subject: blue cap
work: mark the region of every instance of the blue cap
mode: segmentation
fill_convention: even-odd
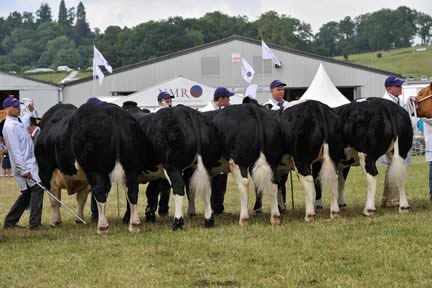
[[[13,107],[17,108],[20,107],[20,101],[18,99],[11,97],[6,98],[3,102],[3,108]]]
[[[96,97],[92,97],[88,99],[86,103],[96,104],[98,105],[106,103],[106,102],[101,100]]]
[[[279,80],[276,80],[272,81],[270,85],[270,89],[281,86],[287,86],[287,85]]]
[[[165,91],[161,92],[158,95],[157,99],[158,101],[167,99],[172,98],[176,98],[167,92],[163,92]]]
[[[397,77],[393,76],[389,76],[385,81],[384,86],[387,87],[395,86],[398,87],[402,86],[402,85],[404,82],[404,80],[402,80]]]
[[[219,87],[215,90],[214,95],[214,99],[217,99],[221,97],[230,97],[234,95],[236,93],[231,92],[227,89],[223,87]]]

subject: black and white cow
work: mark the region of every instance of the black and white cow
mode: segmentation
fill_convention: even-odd
[[[66,189],[69,195],[76,194],[77,204],[77,215],[84,220],[83,210],[90,189],[84,174],[77,174],[74,164],[75,160],[73,154],[71,144],[71,135],[68,129],[69,123],[73,116],[78,110],[74,105],[68,104],[57,104],[48,110],[44,115],[41,122],[41,131],[35,146],[35,156],[37,160],[39,168],[39,174],[42,182],[57,198],[61,199],[61,189]],[[62,223],[59,203],[50,197],[52,210],[51,225],[55,226]],[[75,223],[81,223],[77,218]]]
[[[345,150],[346,158],[338,164],[339,174],[338,180],[339,200],[338,198],[339,205],[345,205],[343,194],[345,180],[348,174],[350,166],[360,165],[367,177],[368,187],[367,201],[363,213],[366,217],[372,215],[376,211],[375,204],[376,185],[378,172],[376,165],[376,161],[383,155],[387,155],[391,160],[391,164],[388,171],[388,180],[393,189],[398,189],[400,196],[399,213],[408,212],[409,206],[405,190],[405,185],[407,177],[407,166],[404,161],[407,157],[412,145],[413,131],[408,113],[398,105],[385,99],[375,98],[368,98],[367,100],[359,102],[354,102],[335,108],[342,121],[342,133],[347,146]],[[317,205],[321,206],[321,193],[317,193]]]
[[[107,195],[111,188],[111,183],[117,181],[127,186],[127,197],[131,210],[129,225],[129,232],[137,232],[139,223],[137,206],[138,194],[138,177],[143,168],[145,161],[145,153],[146,149],[142,132],[137,121],[118,106],[111,104],[83,104],[73,116],[68,127],[68,133],[70,133],[73,156],[76,162],[72,170],[73,174],[82,169],[91,187],[97,203],[98,213],[98,234],[106,233],[109,226],[105,211]]]
[[[179,106],[172,108],[161,109],[156,113],[145,113],[136,108],[130,107],[126,109],[138,121],[144,134],[148,149],[146,156],[146,166],[140,178],[149,181],[164,177],[168,179],[173,190],[175,201],[175,217],[173,225],[174,230],[182,228],[184,224],[183,211],[183,202],[185,191],[185,181],[183,177],[183,171],[192,166],[196,166],[190,184],[192,190],[203,195],[205,210],[204,214],[206,227],[212,227],[214,223],[210,202],[211,193],[209,169],[215,166],[221,155],[221,148],[218,142],[215,126],[199,112],[186,106]]]
[[[315,164],[319,164],[320,168],[318,175],[324,190],[329,192],[331,201],[330,213],[331,219],[339,216],[339,207],[337,201],[337,181],[336,164],[343,158],[345,145],[340,130],[342,126],[339,116],[328,106],[317,101],[309,100],[307,101],[301,101],[279,113],[278,120],[284,143],[283,148],[283,152],[284,156],[281,162],[281,167],[291,156],[299,174],[300,180],[305,190],[306,212],[305,220],[309,222],[313,221],[315,216],[314,206],[315,192],[313,172],[312,168]],[[279,169],[280,174],[288,173],[289,166],[285,169]]]

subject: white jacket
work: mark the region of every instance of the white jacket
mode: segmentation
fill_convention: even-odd
[[[32,178],[38,182],[41,182],[39,175],[39,171],[34,152],[34,145],[28,129],[30,123],[29,119],[33,114],[30,112],[26,112],[22,118],[12,117],[7,116],[5,122],[3,129],[3,135],[9,152],[11,163],[17,183],[21,191],[23,191],[36,184],[31,180],[21,176],[29,171],[32,175]],[[21,122],[18,122],[20,118]]]
[[[206,106],[198,110],[201,112],[213,111],[221,109],[218,107],[220,106],[215,105],[213,101],[210,101]]]
[[[425,145],[425,151],[426,149],[425,156],[425,160],[431,162],[432,160],[432,119],[427,119],[423,118],[424,135]]]
[[[277,101],[276,101],[271,97],[268,101],[263,104],[264,105],[271,104],[272,106],[271,105],[271,110],[279,110],[280,108],[280,106],[279,106]],[[289,102],[288,102],[284,100],[283,101],[283,108],[285,108],[289,106]]]

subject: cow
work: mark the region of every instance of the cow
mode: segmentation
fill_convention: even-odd
[[[138,192],[138,177],[144,166],[146,149],[142,132],[137,121],[129,114],[116,105],[108,103],[99,105],[90,103],[86,103],[81,106],[69,122],[68,131],[70,135],[73,155],[75,161],[72,174],[83,171],[95,197],[98,210],[98,223],[97,234],[104,234],[108,232],[109,225],[105,211],[107,195],[111,188],[112,181],[124,184],[127,188],[127,199],[131,209],[129,227],[129,232],[138,232],[140,223],[137,210]]]
[[[416,104],[416,113],[418,117],[431,118],[432,118],[432,83],[430,83],[430,84],[419,91],[417,97],[416,95],[414,103]]]
[[[175,107],[162,109],[155,113],[143,113],[139,108],[127,107],[128,112],[138,121],[143,132],[148,149],[146,165],[140,178],[143,182],[164,178],[169,181],[173,191],[175,200],[175,212],[174,221],[172,226],[173,230],[182,229],[184,224],[183,212],[182,210],[186,184],[182,173],[191,166],[196,167],[192,175],[190,182],[191,189],[197,193],[202,193],[205,205],[205,227],[214,227],[214,220],[210,204],[211,191],[209,169],[216,164],[222,152],[219,146],[215,128],[211,121],[202,116],[197,110],[180,105]],[[147,211],[150,216],[156,211]],[[156,195],[149,196],[158,197]]]
[[[61,199],[61,189],[66,189],[69,195],[76,194],[78,204],[77,211],[77,215],[83,219],[83,209],[90,189],[83,173],[77,173],[74,164],[75,161],[71,145],[71,135],[68,129],[69,123],[73,115],[77,112],[78,108],[70,104],[57,104],[49,109],[44,115],[41,121],[41,132],[35,144],[35,155],[39,169],[39,175],[44,186],[52,192],[57,198]],[[62,223],[59,209],[60,207],[59,203],[50,197],[52,210],[51,225],[56,226]],[[80,219],[75,219],[75,223],[81,223]]]
[[[408,113],[398,105],[385,99],[375,98],[368,98],[367,100],[359,102],[354,102],[335,108],[342,122],[342,126],[341,131],[346,145],[344,159],[338,163],[339,176],[338,179],[339,205],[346,206],[344,200],[343,193],[345,180],[351,166],[360,165],[367,178],[368,185],[367,201],[363,213],[366,216],[372,216],[376,210],[375,203],[376,186],[378,171],[376,166],[376,162],[383,154],[391,159],[391,164],[388,171],[388,181],[392,189],[398,189],[400,195],[399,208],[399,213],[405,213],[409,211],[409,206],[405,190],[405,185],[407,177],[407,166],[404,161],[407,157],[412,145],[413,131]],[[316,205],[321,207],[321,193],[318,188]]]

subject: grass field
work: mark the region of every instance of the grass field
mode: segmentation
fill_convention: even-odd
[[[406,76],[410,75],[415,77],[417,81],[421,75],[425,75],[429,78],[432,77],[432,46],[416,46],[416,47],[396,49],[391,50],[349,55],[349,62],[396,73]],[[422,47],[428,49],[423,52],[416,52],[415,50]],[[340,57],[336,57],[336,59],[345,61],[341,55]],[[382,54],[381,58],[376,57],[378,53]]]
[[[202,203],[198,199],[199,215],[193,219],[186,219],[185,231],[171,232],[171,226],[174,201],[170,202],[170,217],[158,218],[155,224],[143,223],[141,233],[129,234],[117,215],[116,192],[112,191],[108,204],[111,233],[107,236],[96,235],[96,224],[75,225],[71,216],[62,208],[63,226],[46,231],[6,230],[0,229],[0,287],[379,287],[432,287],[432,211],[428,201],[427,164],[422,157],[416,157],[410,170],[407,190],[412,210],[408,215],[399,215],[396,209],[381,209],[379,205],[383,183],[383,166],[380,170],[376,215],[370,219],[361,215],[366,197],[366,180],[359,168],[353,168],[346,185],[346,200],[348,207],[342,214],[340,219],[329,220],[328,195],[324,195],[325,208],[318,215],[314,224],[304,224],[304,210],[303,191],[294,178],[295,208],[284,215],[281,226],[272,226],[269,222],[269,202],[266,196],[263,215],[251,216],[249,227],[238,226],[239,195],[230,179],[226,198],[226,211],[233,214],[216,217],[216,227],[210,230],[203,228]],[[0,217],[2,220],[19,193],[14,180],[0,177]],[[45,197],[43,223],[49,223],[50,212],[49,199]],[[144,185],[140,193],[140,215],[142,215],[145,201]],[[65,202],[75,208],[74,197],[63,196]],[[251,189],[249,206],[251,211],[255,197]],[[27,224],[29,212],[25,212],[20,224]],[[89,207],[86,207],[86,217],[89,218]],[[123,213],[124,200],[120,207]]]

